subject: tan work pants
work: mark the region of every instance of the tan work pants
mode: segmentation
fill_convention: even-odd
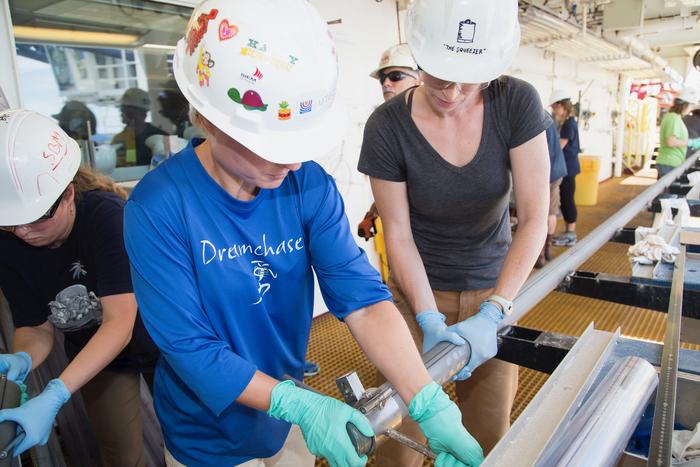
[[[92,429],[97,439],[104,467],[145,467],[144,443],[141,418],[140,373],[121,373],[107,370],[103,370],[82,387],[80,391],[83,398]],[[153,375],[145,375],[148,383]]]
[[[518,385],[518,366],[495,359],[491,359],[477,368],[468,380],[456,382],[456,391],[463,424],[482,446],[485,455],[490,451],[510,427],[510,415]],[[467,318],[478,312],[480,303],[492,293],[492,288],[472,291],[433,291],[439,311],[446,316],[446,324],[451,325]],[[415,451],[392,440],[386,440],[377,450],[375,467],[420,467],[423,463],[424,457]],[[396,305],[404,317],[419,350],[422,350],[422,332],[415,319],[415,315],[403,294],[392,280],[389,284]],[[417,423],[406,417],[398,431],[420,442],[426,441]],[[384,377],[378,373],[378,383],[383,383]]]
[[[292,425],[287,438],[281,450],[272,457],[260,459],[253,459],[242,464],[238,467],[314,467],[316,457],[308,450],[302,433],[298,425]],[[177,461],[166,448],[165,455],[166,467],[186,467],[185,465]]]

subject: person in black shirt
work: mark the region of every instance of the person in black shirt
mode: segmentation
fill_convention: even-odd
[[[145,466],[140,413],[140,373],[150,382],[158,354],[139,317],[131,282],[129,261],[124,248],[122,228],[124,193],[107,178],[80,166],[80,148],[54,121],[37,113],[21,110],[10,110],[0,114],[0,139],[2,143],[0,181],[0,286],[10,306],[15,327],[13,354],[0,354],[0,371],[14,381],[22,381],[30,370],[41,364],[52,350],[56,328],[63,333],[66,354],[71,362],[58,378],[50,381],[43,392],[19,408],[0,411],[0,421],[11,420],[21,425],[27,435],[14,451],[15,456],[37,444],[46,444],[56,414],[74,392],[80,388],[93,429],[100,444],[103,463],[109,466]]]
[[[131,88],[126,90],[121,99],[120,106],[122,121],[125,125],[124,129],[113,137],[112,144],[121,145],[117,150],[117,166],[149,165],[154,154],[147,141],[149,137],[156,135],[166,136],[166,132],[146,121],[147,116],[151,108],[151,99],[147,92],[138,88]]]

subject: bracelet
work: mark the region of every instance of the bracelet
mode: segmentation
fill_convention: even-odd
[[[513,307],[513,302],[506,299],[500,296],[494,294],[487,297],[485,301],[489,301],[499,305],[504,315],[508,316],[512,313]]]

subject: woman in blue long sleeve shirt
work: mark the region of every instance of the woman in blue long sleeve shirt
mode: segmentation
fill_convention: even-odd
[[[193,140],[188,147],[147,175],[134,190],[125,210],[125,239],[132,266],[133,284],[145,324],[162,355],[156,370],[154,399],[165,440],[168,467],[252,464],[313,466],[315,455],[327,458],[332,466],[364,466],[368,457],[356,454],[345,425],[354,424],[365,436],[373,436],[371,425],[360,412],[336,400],[294,386],[284,375],[301,378],[313,311],[314,271],[330,312],[345,322],[365,353],[394,386],[438,454],[437,465],[477,465],[482,459],[481,448],[462,425],[460,412],[428,374],[386,287],[352,237],[342,200],[333,179],[310,159],[323,155],[339,143],[343,133],[342,111],[335,96],[337,72],[335,49],[324,20],[306,0],[214,0],[202,2],[194,11],[186,36],[178,43],[173,70],[179,87],[193,107],[192,121],[206,132],[205,140]]]

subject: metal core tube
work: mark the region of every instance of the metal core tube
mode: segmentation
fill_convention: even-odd
[[[387,381],[374,392],[375,396],[359,403],[356,408],[366,415],[375,433],[380,434],[397,427],[408,413],[408,409],[394,388]],[[456,346],[447,342],[441,342],[423,356],[423,361],[432,379],[441,385],[446,384],[453,375],[468,363],[471,353],[469,345]]]
[[[589,466],[612,467],[616,465],[624,448],[635,429],[658,383],[658,376],[654,367],[644,359],[637,357],[627,357],[618,361],[593,390],[578,411],[570,417],[569,423],[553,438],[537,461],[536,466],[579,467]]]

